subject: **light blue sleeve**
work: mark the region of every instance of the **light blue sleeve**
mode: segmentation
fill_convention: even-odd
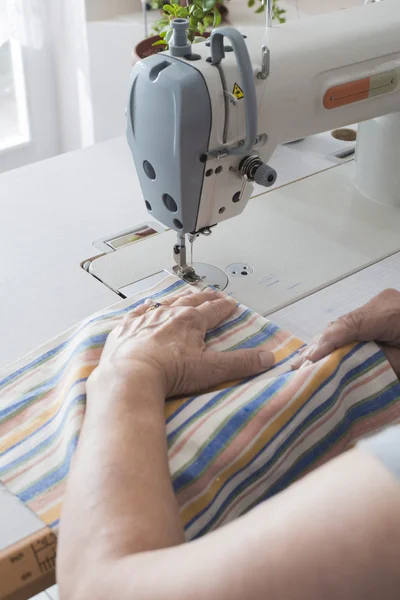
[[[400,425],[394,425],[384,430],[379,433],[358,442],[358,446],[374,455],[400,480]]]

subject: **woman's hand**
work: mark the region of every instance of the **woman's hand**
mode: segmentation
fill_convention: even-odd
[[[323,334],[319,336],[297,356],[291,367],[295,369],[303,365],[306,361],[317,362],[335,350],[353,342],[363,342],[374,341],[380,344],[397,376],[400,377],[400,291],[388,289],[374,298],[362,307],[341,317],[329,325]]]
[[[110,380],[116,380],[126,388],[134,385],[138,374],[153,378],[161,384],[164,397],[170,397],[184,394],[191,394],[206,390],[223,382],[259,374],[272,366],[274,362],[274,354],[261,348],[226,352],[214,352],[206,349],[205,340],[206,332],[215,328],[234,313],[237,306],[236,302],[219,292],[205,291],[198,293],[190,292],[164,302],[158,307],[149,311],[154,302],[147,302],[127,316],[110,334],[105,345],[99,364],[89,379],[88,387],[98,386],[102,387],[107,386]]]

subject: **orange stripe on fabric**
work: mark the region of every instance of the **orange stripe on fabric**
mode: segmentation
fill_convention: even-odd
[[[0,443],[0,454],[6,452],[9,448],[22,441],[36,431],[38,427],[38,421],[39,415],[37,415],[35,419],[26,427],[22,427],[13,434],[6,436]],[[85,366],[87,365],[76,368],[73,372],[70,372],[66,383],[64,384],[68,391],[73,383],[80,379],[87,378],[95,368],[95,366]],[[56,397],[56,401],[50,409],[44,410],[40,413],[40,421],[42,424],[48,421],[57,413],[64,400],[64,395],[60,394]],[[68,381],[72,382],[67,385]]]
[[[334,407],[323,419],[319,419],[316,425],[306,430],[303,436],[299,437],[281,457],[277,463],[268,472],[268,474],[259,479],[250,489],[240,495],[230,506],[228,510],[224,513],[223,520],[225,520],[235,509],[238,504],[242,502],[257,489],[266,485],[266,480],[273,478],[276,472],[280,470],[287,460],[290,455],[294,455],[297,448],[303,443],[306,438],[312,437],[315,432],[322,427],[335,416],[342,406],[344,401],[352,391],[364,385],[366,385],[386,371],[390,369],[390,365],[386,364],[376,372],[362,381],[358,381],[344,392],[339,402],[335,403]],[[328,451],[329,457],[331,455]],[[315,467],[311,467],[310,470]]]
[[[309,399],[312,394],[337,368],[343,358],[356,344],[352,344],[334,353],[318,371],[310,382],[303,390],[296,399],[271,425],[249,450],[242,455],[240,459],[227,468],[217,481],[213,482],[206,495],[199,498],[181,511],[182,522],[185,524],[190,521],[205,508],[220,490],[229,478],[234,475],[237,471],[244,468],[261,450],[271,439],[294,415],[305,402]]]
[[[59,503],[42,513],[41,512],[34,509],[39,515],[42,520],[48,525],[56,521],[60,518],[61,514],[62,506],[62,502],[59,502]]]
[[[210,481],[215,477],[219,477],[225,468],[229,468],[233,461],[243,454],[246,450],[254,445],[255,441],[262,435],[269,423],[295,395],[297,390],[305,384],[309,376],[304,370],[298,372],[284,389],[269,398],[267,403],[265,403],[257,415],[253,415],[243,428],[222,451],[221,453],[202,475],[195,479],[192,484],[181,491],[179,495],[179,504],[183,506],[207,488]],[[254,395],[260,396],[260,391]]]

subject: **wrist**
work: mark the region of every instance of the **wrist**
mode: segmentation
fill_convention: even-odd
[[[142,405],[159,405],[163,407],[166,397],[164,378],[160,370],[140,361],[131,360],[127,365],[117,367],[112,364],[100,363],[87,380],[87,401],[88,405],[94,404],[98,406],[104,402],[110,407],[110,402],[121,404],[129,403],[130,407]]]

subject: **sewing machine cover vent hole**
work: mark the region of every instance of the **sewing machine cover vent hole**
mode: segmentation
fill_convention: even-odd
[[[155,180],[156,176],[155,170],[149,161],[145,160],[143,163],[143,168],[145,173],[150,179]]]
[[[243,277],[252,275],[254,273],[254,269],[249,265],[245,263],[233,263],[227,267],[226,272],[230,275],[236,277]]]
[[[177,212],[178,208],[178,207],[175,201],[170,195],[165,193],[162,197],[163,202],[167,209],[171,212]]]
[[[236,203],[240,200],[241,194],[241,192],[239,191],[237,192],[233,195],[232,200],[235,204]]]
[[[183,229],[183,225],[178,219],[174,219],[173,222],[175,226],[179,229]]]
[[[151,211],[152,209],[151,204],[147,201],[145,201],[145,203],[147,210]]]

